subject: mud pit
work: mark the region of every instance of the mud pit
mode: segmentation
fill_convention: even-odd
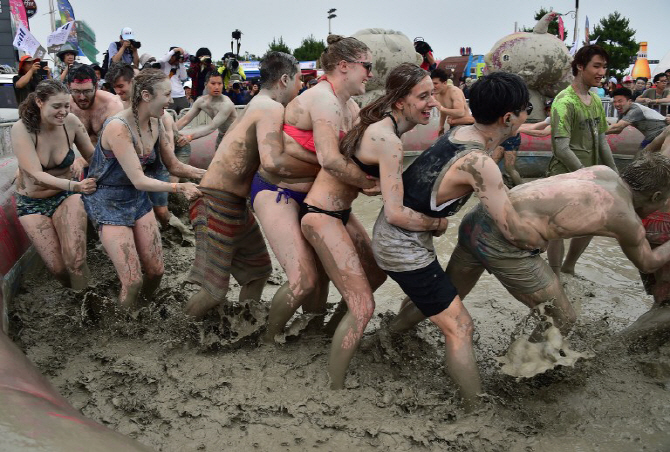
[[[105,254],[89,243],[89,261],[94,283],[86,294],[77,294],[62,288],[44,272],[26,277],[10,314],[11,336],[61,393],[87,416],[159,450],[321,450],[590,451],[670,450],[670,345],[623,345],[615,334],[648,309],[652,298],[645,295],[637,273],[610,239],[595,239],[576,268],[580,277],[565,277],[568,293],[581,315],[569,340],[573,350],[594,352],[595,357],[521,381],[501,373],[496,357],[503,355],[527,312],[495,279],[486,274],[465,302],[476,323],[476,351],[486,393],[486,409],[468,417],[459,409],[454,388],[443,369],[443,342],[436,328],[424,321],[413,333],[391,337],[380,328],[397,309],[403,295],[391,280],[376,292],[377,312],[350,367],[345,391],[329,391],[326,371],[330,342],[326,335],[296,327],[283,345],[262,348],[256,344],[269,301],[284,277],[277,264],[262,304],[251,306],[234,303],[194,325],[181,316],[181,307],[195,288],[180,288],[193,256],[193,248],[181,246],[175,236],[166,233],[164,240],[166,275],[152,304],[127,321],[94,321],[87,306],[97,298],[114,298],[118,289],[115,273]],[[353,210],[370,229],[380,206],[380,199],[359,199]],[[460,214],[452,221],[448,233],[437,241],[443,265],[453,248]],[[340,297],[331,285],[331,308]],[[238,289],[235,285],[229,298],[236,301]]]

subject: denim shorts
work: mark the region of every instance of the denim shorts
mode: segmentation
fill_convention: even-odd
[[[168,205],[168,192],[149,192],[148,194],[151,202],[154,207],[163,207]],[[165,182],[169,182],[170,173],[163,166],[163,169],[158,171],[153,177],[158,180]]]
[[[138,190],[133,186],[118,186],[98,185],[96,191],[92,194],[82,196],[86,212],[97,228],[100,229],[102,225],[115,225],[133,227],[136,221],[152,210],[152,205],[147,192]]]

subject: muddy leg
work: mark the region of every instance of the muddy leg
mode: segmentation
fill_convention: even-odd
[[[162,228],[166,228],[169,225],[171,214],[169,211],[167,206],[154,206],[153,209],[156,220],[161,224]]]
[[[454,381],[459,389],[459,393],[463,400],[465,411],[471,411],[478,407],[479,403],[478,395],[482,391],[480,378],[473,349],[472,340],[474,328],[471,317],[458,296],[456,296],[447,309],[436,315],[429,317],[431,321],[439,327],[445,337],[445,345],[446,349],[445,358],[448,373]]]
[[[545,308],[545,314],[552,318],[555,326],[560,330],[562,335],[565,336],[570,332],[576,320],[576,314],[564,291],[561,283],[555,275],[550,285],[545,288],[531,294],[525,294],[510,292],[514,297],[532,309],[543,303],[550,302]],[[530,342],[537,342],[543,340],[542,334],[545,329],[545,325],[539,325],[531,334],[529,338]]]
[[[141,291],[142,295],[147,298],[151,297],[160,284],[164,271],[163,256],[161,239],[156,219],[152,211],[151,211],[135,222],[133,230],[136,247],[140,262],[144,272],[143,281]]]
[[[65,200],[56,210],[52,218],[54,226],[58,234],[61,246],[61,250],[65,265],[70,277],[71,287],[76,290],[82,290],[87,287],[90,273],[86,260],[86,242],[87,218],[81,198],[81,195],[72,195]]]
[[[550,266],[553,271],[560,281],[561,266],[563,261],[564,253],[564,243],[562,239],[555,240],[549,241],[547,248],[547,258]]]
[[[312,244],[332,281],[347,303],[348,311],[338,326],[333,337],[328,370],[332,389],[342,389],[349,364],[358,347],[364,331],[374,311],[374,302],[368,277],[362,264],[354,243],[349,233],[349,225],[345,228],[340,220],[326,215],[310,213],[303,218],[302,227],[306,239]],[[357,228],[361,227],[354,218],[351,228],[358,233]]]
[[[60,241],[53,223],[52,219],[47,216],[36,214],[19,217],[19,221],[47,268],[64,287],[71,287],[71,281],[62,255]]]
[[[276,202],[277,192],[263,191],[256,196],[253,207],[267,239],[274,253],[285,272],[288,280],[276,293],[273,298],[269,314],[267,330],[262,340],[267,343],[273,343],[276,335],[282,332],[286,324],[300,306],[308,299],[315,296],[318,285],[318,280],[316,266],[316,257],[312,249],[303,236],[298,219],[298,204],[293,200]]]
[[[586,249],[593,237],[588,237],[580,237],[571,239],[569,249],[564,262],[561,267],[561,272],[569,274],[574,275],[576,262]]]
[[[119,296],[119,302],[120,306],[131,309],[135,307],[138,299],[140,290],[142,286],[142,275],[140,261],[135,245],[133,229],[127,226],[103,225],[100,234],[100,240],[105,250],[115,267],[121,283],[121,290]]]
[[[221,303],[213,298],[205,289],[201,288],[198,292],[191,297],[184,308],[185,314],[193,317],[199,319],[205,316],[207,312],[216,307]]]

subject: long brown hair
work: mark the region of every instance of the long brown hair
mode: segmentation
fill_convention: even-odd
[[[132,85],[131,103],[131,107],[136,124],[139,137],[141,142],[141,135],[138,110],[142,97],[141,93],[145,90],[149,92],[152,96],[155,95],[155,86],[163,81],[168,79],[167,75],[162,71],[158,69],[144,69],[139,74],[134,77]],[[152,131],[151,124],[151,120],[149,120],[149,130]]]
[[[40,82],[36,87],[35,91],[29,94],[27,98],[19,105],[19,116],[29,133],[39,133],[41,125],[41,111],[36,102],[38,98],[42,103],[46,103],[51,96],[58,94],[69,94],[69,91],[65,85],[58,80],[52,79],[48,79]]]
[[[328,46],[323,52],[320,58],[320,64],[325,73],[332,72],[340,61],[356,61],[362,53],[368,52],[370,50],[366,44],[353,37],[345,37],[338,35],[329,35],[327,39]]]
[[[413,88],[427,76],[428,72],[416,65],[411,63],[402,63],[391,71],[388,76],[385,83],[385,94],[359,111],[359,121],[347,134],[342,140],[340,144],[340,149],[341,153],[348,157],[354,154],[368,126],[383,119],[386,114],[390,112],[396,102],[409,94]]]

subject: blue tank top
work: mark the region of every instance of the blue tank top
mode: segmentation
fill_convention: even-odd
[[[479,142],[460,142],[452,139],[454,129],[450,129],[431,146],[419,155],[403,174],[403,180],[404,192],[403,205],[430,217],[439,218],[451,216],[458,212],[469,199],[472,193],[450,201],[440,210],[435,209],[437,191],[444,176],[453,163],[460,158],[475,150],[484,150]]]

